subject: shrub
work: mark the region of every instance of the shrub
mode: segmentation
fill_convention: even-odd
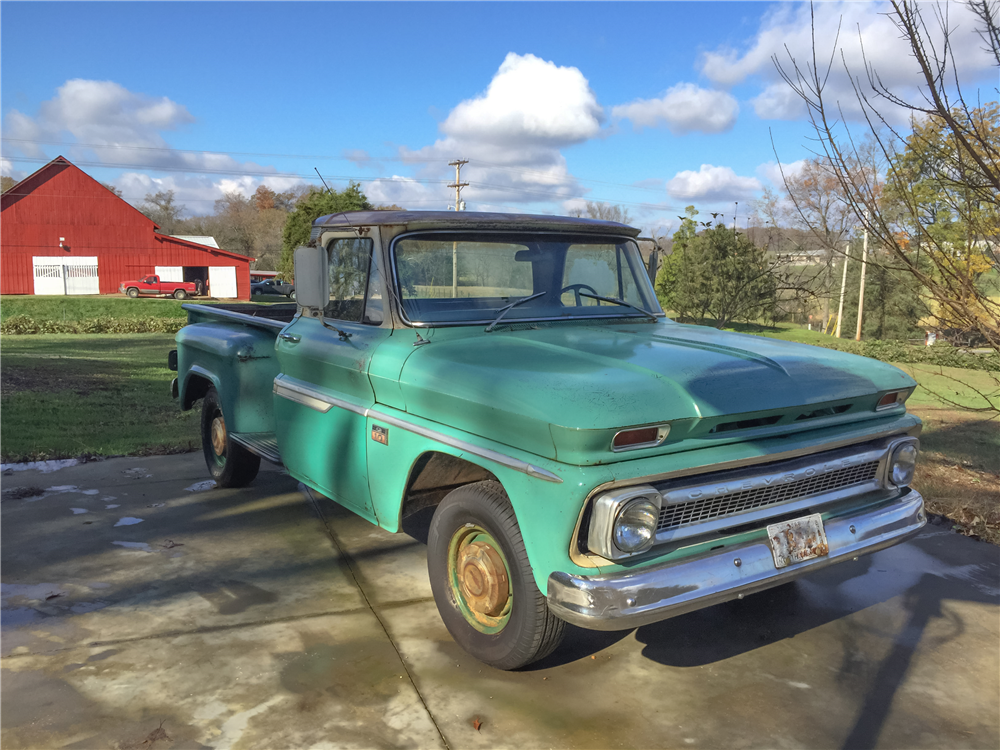
[[[176,333],[187,321],[180,319],[150,317],[137,319],[117,318],[106,316],[73,321],[34,320],[29,315],[15,315],[4,319],[0,325],[0,335],[21,335],[65,333],[74,334],[115,334],[138,333]]]

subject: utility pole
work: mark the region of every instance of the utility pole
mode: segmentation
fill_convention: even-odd
[[[454,184],[447,185],[448,187],[452,187],[456,189],[455,204],[455,210],[458,211],[462,210],[460,194],[462,188],[468,186],[469,183],[462,183],[460,179],[460,171],[462,166],[468,163],[468,160],[457,160],[449,163],[449,166],[454,166],[456,170],[456,179]]]
[[[463,210],[460,195],[462,188],[468,186],[468,183],[462,183],[460,179],[460,171],[462,166],[468,163],[468,160],[463,160],[459,159],[449,163],[449,166],[454,166],[456,170],[456,179],[454,184],[448,185],[456,189],[455,206],[456,212]],[[452,297],[457,299],[458,291],[458,274],[457,251],[457,242],[453,242],[453,272]]]
[[[867,225],[865,226],[863,247],[861,273],[859,297],[859,302],[856,335],[855,340],[860,341],[861,339],[863,314],[866,268],[867,258],[868,236]]]
[[[845,253],[844,264],[842,279],[842,284],[839,303],[835,335],[836,339],[841,337],[841,327],[846,287],[847,268],[849,259],[849,253],[850,245],[848,244],[847,252]]]

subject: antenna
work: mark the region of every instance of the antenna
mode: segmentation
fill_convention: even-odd
[[[352,225],[346,215],[346,211],[343,210],[336,215],[342,215],[350,229],[356,233],[359,237],[361,236],[357,229]],[[322,181],[329,195],[334,195],[334,191],[329,187],[316,167],[314,165],[314,170]]]
[[[331,190],[325,181],[325,180],[319,172],[317,168],[314,165],[314,169],[324,185],[324,186],[329,194],[332,194],[333,191]]]

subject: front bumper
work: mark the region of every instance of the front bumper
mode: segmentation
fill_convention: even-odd
[[[597,630],[620,630],[642,626],[779,585],[806,573],[864,554],[872,553],[903,541],[916,533],[926,522],[922,496],[911,488],[904,496],[876,509],[827,520],[825,527],[829,548],[828,555],[779,569],[775,567],[770,547],[764,540],[731,547],[692,559],[602,576],[579,576],[555,571],[548,578],[547,596],[550,609],[560,618],[580,627]]]

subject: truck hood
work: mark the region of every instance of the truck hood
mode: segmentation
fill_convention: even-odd
[[[725,416],[793,412],[793,420],[824,405],[850,403],[849,412],[872,414],[879,392],[916,385],[910,377],[896,367],[866,358],[812,346],[667,322],[652,324],[604,325],[555,324],[534,330],[498,331],[484,336],[481,327],[432,330],[429,345],[417,347],[405,362],[400,377],[400,392],[410,413],[545,456],[565,460],[574,433],[590,432],[606,452],[611,439],[602,433],[630,426],[670,422],[674,439],[707,431]]]

